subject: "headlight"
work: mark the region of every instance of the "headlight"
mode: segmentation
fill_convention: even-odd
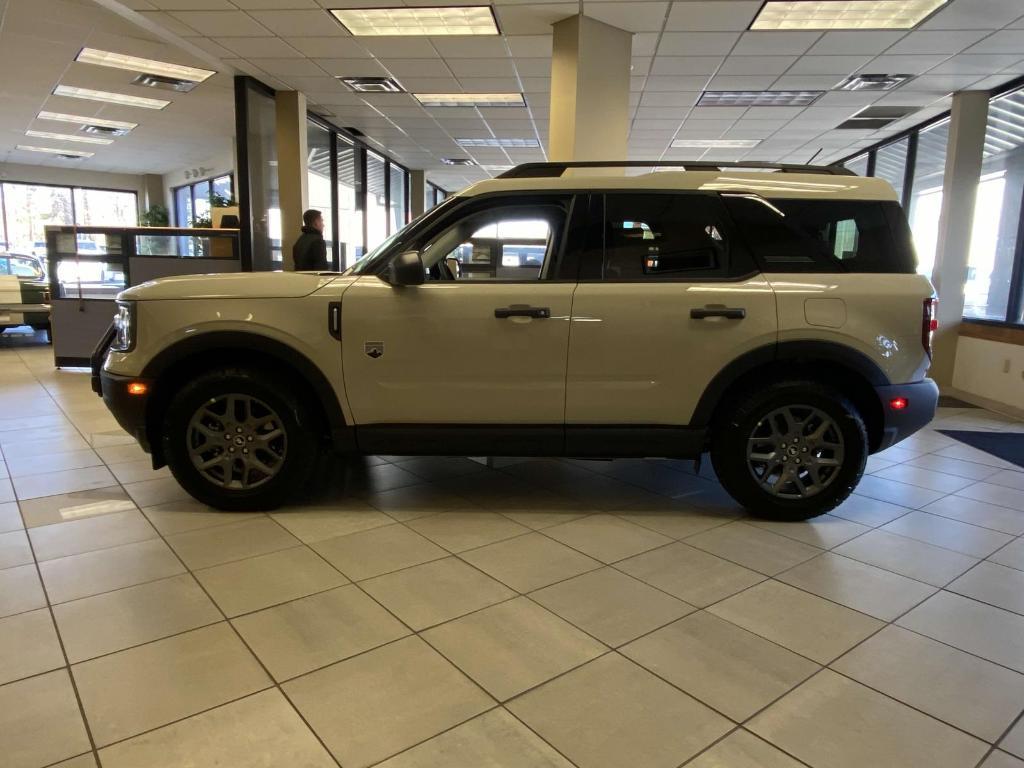
[[[121,352],[129,352],[134,347],[135,339],[135,303],[117,301],[117,312],[114,317],[115,337],[111,345],[110,349]]]

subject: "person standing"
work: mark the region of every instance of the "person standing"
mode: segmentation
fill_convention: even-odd
[[[302,234],[295,243],[292,250],[294,267],[295,271],[325,271],[329,269],[327,260],[326,245],[323,235],[325,225],[321,211],[312,209],[303,212],[303,221]]]

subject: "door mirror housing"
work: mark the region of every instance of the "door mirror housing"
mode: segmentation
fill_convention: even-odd
[[[387,272],[387,282],[394,286],[409,286],[420,285],[425,282],[425,270],[420,254],[416,251],[407,251],[399,254],[390,262]]]

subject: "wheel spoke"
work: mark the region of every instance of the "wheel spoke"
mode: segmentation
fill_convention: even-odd
[[[747,439],[746,457],[749,471],[766,493],[782,498],[804,498],[821,492],[835,480],[844,462],[844,446],[843,435],[833,418],[820,408],[803,404],[790,404],[765,413]],[[795,467],[796,473],[790,474],[788,470]]]

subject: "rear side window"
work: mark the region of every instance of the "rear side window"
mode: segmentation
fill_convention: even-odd
[[[736,225],[765,272],[822,272],[915,273],[916,262],[904,216],[897,203],[876,201],[836,201],[793,199],[763,199],[754,195],[724,194],[723,198]]]

